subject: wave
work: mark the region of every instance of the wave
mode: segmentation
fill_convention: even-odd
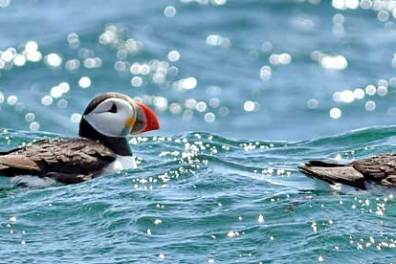
[[[257,180],[273,185],[277,185],[299,189],[314,189],[313,181],[307,178],[298,171],[297,166],[309,159],[337,159],[341,161],[346,161],[365,156],[392,151],[395,143],[396,126],[366,128],[351,131],[337,135],[296,142],[244,140],[227,138],[220,135],[204,132],[191,132],[174,136],[138,136],[130,139],[130,145],[138,159],[139,165],[137,169],[128,171],[121,176],[118,174],[110,175],[106,181],[110,181],[117,186],[123,185],[129,182],[138,188],[151,188],[175,183],[181,180],[188,182],[199,174],[209,178],[210,173],[228,177],[233,174],[239,182],[241,178]],[[0,129],[0,150],[6,150],[45,137],[57,137],[62,135],[44,132],[33,132],[5,129]]]

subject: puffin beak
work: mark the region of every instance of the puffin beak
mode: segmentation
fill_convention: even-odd
[[[134,103],[136,111],[136,116],[128,118],[128,119],[125,126],[129,128],[131,134],[137,134],[149,131],[156,130],[160,128],[158,118],[155,112],[145,104],[138,102],[135,101]]]

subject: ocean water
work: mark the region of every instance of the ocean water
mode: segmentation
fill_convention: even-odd
[[[364,0],[261,0],[98,1],[0,0],[0,151],[6,150],[43,137],[75,136],[82,111],[96,94],[108,91],[122,92],[150,105],[159,115],[161,130],[130,139],[130,145],[139,162],[138,168],[75,185],[58,185],[42,188],[17,187],[5,177],[0,177],[0,263],[312,263],[396,263],[395,202],[394,190],[373,185],[365,191],[343,186],[332,186],[302,175],[296,167],[308,159],[334,159],[340,162],[396,150],[395,105],[396,78],[396,4],[392,1]]]

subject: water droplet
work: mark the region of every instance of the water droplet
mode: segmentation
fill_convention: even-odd
[[[175,62],[179,60],[180,58],[180,54],[177,50],[173,50],[169,52],[168,55],[168,60],[172,62]]]
[[[28,122],[33,122],[35,119],[35,114],[33,113],[27,113],[25,116],[25,120]]]
[[[308,100],[307,103],[307,107],[310,109],[314,109],[318,108],[319,104],[319,101],[317,99],[313,98],[312,98]]]
[[[11,2],[11,0],[0,0],[0,8],[5,8],[9,6]]]
[[[41,102],[43,105],[48,106],[52,104],[53,103],[53,99],[50,95],[46,95],[42,97]]]
[[[91,79],[89,77],[85,76],[81,77],[78,83],[81,88],[85,89],[90,87],[91,85]]]
[[[134,76],[131,80],[131,85],[134,87],[138,87],[142,86],[143,82],[143,79],[139,76]]]
[[[173,6],[166,6],[164,10],[164,14],[165,16],[171,18],[169,17],[174,17],[176,15],[177,11],[175,7]]]
[[[18,101],[18,97],[14,95],[9,95],[11,96],[8,96],[7,100],[7,104],[11,106],[15,105]]]
[[[326,55],[325,55],[320,59],[320,63],[323,68],[334,70],[343,70],[347,68],[348,64],[348,63],[345,57],[341,55],[332,56]]]
[[[35,122],[30,123],[29,128],[31,131],[38,131],[40,127],[40,124],[38,122],[34,121]]]
[[[374,101],[370,100],[371,101],[367,101],[365,105],[365,109],[368,111],[374,111],[376,108],[376,103]]]
[[[342,112],[341,109],[337,108],[332,108],[329,113],[330,117],[334,119],[338,119],[342,116]]]
[[[196,88],[196,87],[198,83],[197,79],[194,77],[187,77],[189,78],[182,79],[177,82],[177,86],[182,89],[190,90]]]
[[[50,53],[45,57],[45,61],[49,66],[54,67],[59,67],[62,63],[62,59],[58,54],[54,53]]]
[[[243,107],[244,111],[248,112],[252,112],[256,110],[256,103],[252,101],[248,101],[250,100],[246,101],[245,100]]]
[[[204,117],[205,122],[209,123],[213,123],[215,121],[216,117],[214,113],[210,112],[209,112],[205,114]]]
[[[80,123],[82,117],[81,114],[77,113],[73,113],[70,118],[72,123]]]
[[[24,64],[25,66],[26,60],[25,56],[21,55],[22,54],[17,54],[14,58],[13,62],[15,63],[13,64],[19,67],[23,66]]]
[[[265,222],[264,218],[265,217],[261,214],[260,213],[257,220],[259,224],[263,224]]]
[[[272,70],[270,66],[266,65],[265,65],[261,67],[260,72],[260,77],[263,81],[267,81],[271,78],[272,72]]]

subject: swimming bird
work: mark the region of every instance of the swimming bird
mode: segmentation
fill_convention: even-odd
[[[396,154],[383,154],[381,155],[356,160],[346,164],[340,164],[332,162],[318,161],[310,161],[299,168],[301,172],[311,177],[326,181],[331,184],[340,183],[363,189],[366,189],[368,183],[374,182],[386,186],[391,186],[396,187]]]
[[[17,183],[23,182],[29,177],[38,176],[49,181],[71,184],[85,181],[114,170],[127,169],[136,166],[127,138],[128,134],[139,134],[147,131],[159,129],[158,119],[154,111],[144,104],[136,101],[124,94],[108,92],[97,96],[88,104],[81,118],[79,129],[79,137],[73,138],[58,138],[44,139],[30,143],[25,146],[0,153],[0,175],[18,178]]]

